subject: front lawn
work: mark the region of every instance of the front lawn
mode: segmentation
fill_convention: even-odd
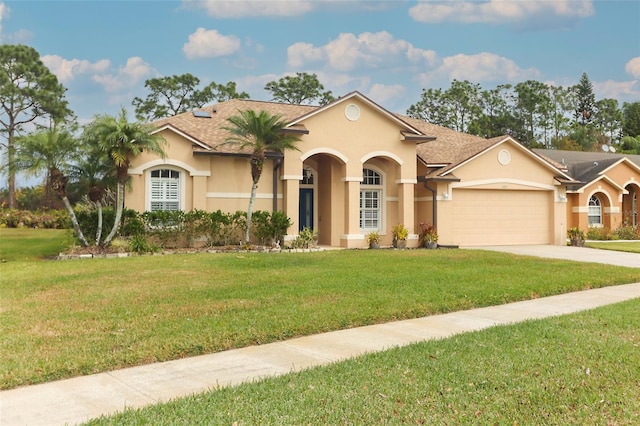
[[[431,341],[360,357],[340,363],[230,388],[225,388],[89,422],[90,425],[165,425],[188,424],[249,425],[380,425],[384,424],[445,425],[629,425],[640,423],[640,333],[640,298],[631,301],[566,316],[496,327],[437,341]]]
[[[586,243],[586,246],[590,248],[594,248],[606,250],[610,250],[627,252],[636,253],[640,253],[640,241],[626,241],[622,242],[612,241],[607,242],[603,241],[590,241]]]
[[[327,331],[545,296],[588,288],[638,281],[638,269],[550,260],[471,250],[347,250],[312,253],[279,253],[195,254],[67,261],[12,261],[0,265],[2,303],[0,321],[3,342],[0,362],[1,388],[7,388],[280,340]]]

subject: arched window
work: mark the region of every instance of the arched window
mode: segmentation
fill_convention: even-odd
[[[373,170],[364,168],[363,171],[363,179],[361,183],[360,196],[360,226],[361,230],[370,231],[377,231],[381,230],[382,218],[382,176],[377,172]]]
[[[602,208],[600,199],[594,195],[589,199],[588,210],[588,223],[590,226],[595,225],[602,225]]]
[[[180,200],[181,202],[181,172],[169,169],[159,169],[150,171],[150,211],[165,210],[176,211],[181,209]]]

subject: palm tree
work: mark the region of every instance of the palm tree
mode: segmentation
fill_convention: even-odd
[[[235,145],[241,150],[251,150],[250,162],[251,166],[252,185],[247,215],[247,222],[245,234],[245,242],[250,243],[250,231],[253,208],[259,180],[263,170],[267,152],[275,152],[282,153],[286,150],[297,149],[294,144],[300,140],[300,136],[284,133],[287,123],[278,115],[272,115],[264,111],[257,113],[252,110],[244,110],[226,120],[231,124],[222,128],[232,133],[222,145],[227,144]]]
[[[105,153],[89,143],[85,143],[83,157],[76,162],[71,169],[70,175],[79,187],[81,193],[86,193],[88,198],[96,207],[98,215],[98,220],[95,239],[95,245],[99,246],[101,242],[103,223],[103,200],[108,188],[115,188],[115,179],[114,166]]]
[[[116,196],[116,216],[112,229],[103,242],[103,246],[108,246],[115,235],[119,226],[124,206],[124,191],[128,176],[128,171],[130,164],[130,159],[146,151],[157,154],[164,158],[165,154],[163,148],[165,141],[160,134],[154,134],[154,127],[140,122],[128,122],[126,109],[122,108],[120,114],[116,117],[108,115],[99,115],[88,126],[85,130],[85,137],[96,142],[99,147],[107,154],[115,169],[117,185]]]
[[[45,187],[47,191],[53,190],[63,202],[70,216],[74,230],[81,243],[85,247],[89,245],[80,228],[74,211],[67,196],[66,186],[68,181],[67,174],[71,168],[74,161],[78,160],[79,152],[79,143],[68,130],[58,130],[55,123],[51,128],[39,131],[17,139],[16,169],[25,171],[35,176],[44,171],[46,175],[45,180]]]

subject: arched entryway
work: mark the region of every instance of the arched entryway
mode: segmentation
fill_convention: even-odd
[[[303,159],[302,178],[299,182],[298,230],[308,227],[316,231],[318,235],[318,245],[340,246],[341,231],[344,227],[344,190],[345,162],[339,156],[329,153],[316,153]]]

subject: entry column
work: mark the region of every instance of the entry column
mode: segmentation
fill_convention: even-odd
[[[362,176],[352,177],[348,176],[344,178],[345,183],[344,206],[344,222],[345,226],[344,233],[341,237],[341,246],[348,248],[359,248],[364,247],[364,236],[360,231],[360,184],[362,180]]]
[[[407,229],[409,234],[407,245],[413,247],[418,246],[418,237],[415,232],[414,197],[414,191],[417,180],[415,179],[402,179],[396,182],[398,185],[398,216],[400,223],[404,225]]]

